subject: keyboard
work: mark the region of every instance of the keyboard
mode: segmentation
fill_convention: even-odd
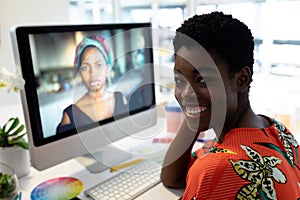
[[[161,165],[156,162],[152,160],[145,160],[125,170],[105,181],[96,185],[89,189],[85,190],[85,195],[95,200],[131,200],[148,190],[157,184],[161,182],[160,177]]]

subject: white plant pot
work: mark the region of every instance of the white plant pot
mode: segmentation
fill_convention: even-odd
[[[5,164],[9,166],[13,169],[17,176],[19,178],[26,175],[30,172],[30,160],[29,151],[17,146],[12,146],[14,147],[0,147],[0,162]]]

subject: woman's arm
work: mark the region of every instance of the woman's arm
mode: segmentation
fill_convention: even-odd
[[[187,173],[191,155],[191,151],[196,140],[199,134],[196,133],[188,128],[186,121],[184,121],[181,126],[175,138],[172,142],[168,150],[163,163],[163,167],[161,173],[161,179],[163,184],[167,187],[180,188],[185,186],[185,181]]]

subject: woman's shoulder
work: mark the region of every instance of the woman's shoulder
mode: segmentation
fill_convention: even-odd
[[[78,115],[84,113],[80,108],[78,105],[74,104],[70,104],[70,105],[66,107],[63,111],[63,113],[66,113],[70,118],[71,116],[72,120],[74,115]]]
[[[113,95],[117,98],[123,98],[124,97],[123,93],[119,92],[121,91],[116,91],[112,93],[114,94]]]
[[[64,111],[65,113],[69,113],[72,112],[73,107],[74,105],[77,106],[75,104],[71,104],[65,108]]]
[[[119,91],[116,91],[112,94],[114,94],[115,100],[115,104],[118,105],[126,105],[127,103],[127,102],[126,98],[123,93]]]
[[[221,169],[225,166],[230,164],[229,160],[235,158],[236,158],[238,153],[234,150],[224,147],[216,146],[212,146],[206,153],[202,154],[202,153],[199,154],[201,151],[201,149],[197,150],[194,154],[194,155],[198,154],[196,159],[195,163],[201,163],[205,162],[207,165],[208,166],[214,166],[213,169],[219,168]],[[207,167],[203,166],[204,167],[206,168]]]

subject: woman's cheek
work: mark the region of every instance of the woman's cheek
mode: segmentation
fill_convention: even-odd
[[[176,87],[175,88],[175,93],[174,91],[175,97],[179,103],[180,101],[181,103],[181,96],[182,90]]]

